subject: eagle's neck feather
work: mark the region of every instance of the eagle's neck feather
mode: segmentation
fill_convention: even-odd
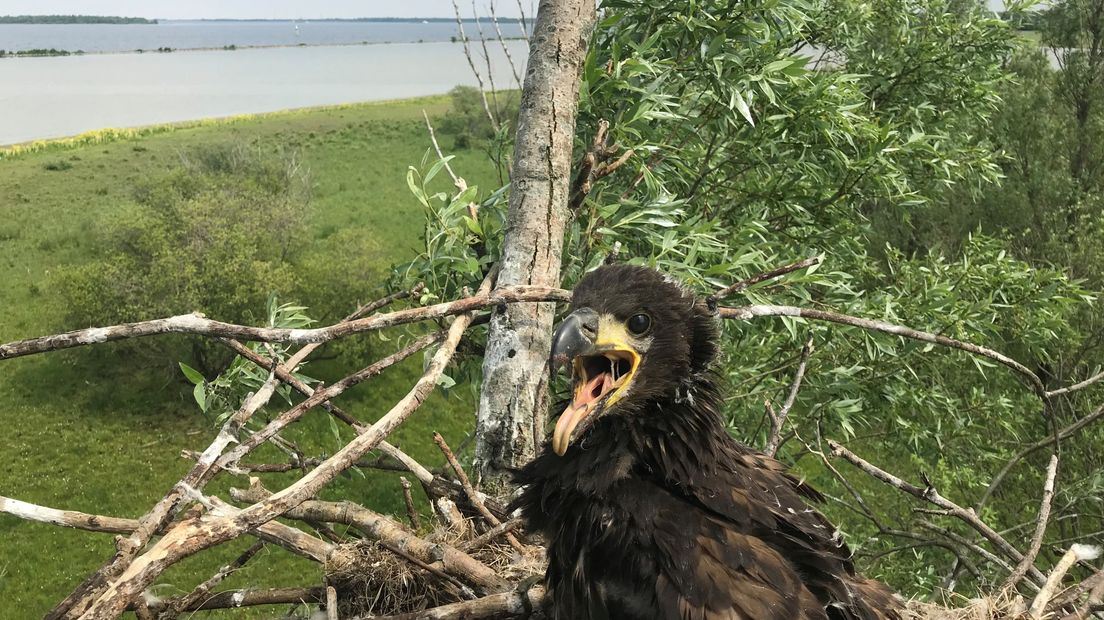
[[[667,397],[647,402],[636,411],[610,416],[597,422],[592,430],[580,443],[577,449],[572,449],[564,458],[597,474],[586,477],[587,491],[600,494],[613,484],[630,476],[654,478],[668,484],[687,484],[701,476],[704,468],[715,467],[728,461],[733,443],[723,425],[719,413],[720,398],[713,380],[706,378],[682,385]]]

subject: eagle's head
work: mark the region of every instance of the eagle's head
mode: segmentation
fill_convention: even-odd
[[[628,265],[603,266],[584,276],[576,286],[570,311],[553,335],[551,365],[554,370],[562,365],[571,368],[574,398],[556,422],[551,448],[562,456],[573,441],[583,436],[598,418],[613,415],[630,416],[639,414],[647,403],[680,398],[681,390],[689,390],[693,381],[701,376],[715,356],[717,348],[717,326],[715,317],[704,301],[670,278],[652,269]]]

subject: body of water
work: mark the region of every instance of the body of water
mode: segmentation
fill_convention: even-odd
[[[458,84],[476,85],[460,44],[439,43],[301,47],[181,52],[162,54],[102,54],[62,57],[0,59],[0,145],[71,135],[107,127],[129,127],[322,105],[402,98],[444,93]],[[495,83],[500,88],[517,88],[501,45],[496,41],[488,44]],[[507,41],[509,52],[522,73],[528,49],[525,40]]]
[[[186,49],[286,45],[344,45],[366,43],[446,42],[459,35],[459,29],[454,22],[391,22],[199,21],[162,21],[156,24],[115,25],[93,24],[0,24],[0,49],[11,51],[35,49],[52,49],[92,52],[125,52],[163,48]],[[488,38],[496,36],[493,23],[484,19],[479,24],[469,21],[464,26],[467,37],[478,38],[480,26]],[[504,36],[509,38],[522,36],[522,28],[516,20],[502,20],[499,24]]]

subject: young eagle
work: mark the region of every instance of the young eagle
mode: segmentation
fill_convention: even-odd
[[[574,398],[557,420],[551,441],[540,456],[515,474],[524,489],[515,501],[529,530],[541,532],[547,540],[549,564],[545,579],[555,620],[898,620],[900,603],[883,584],[857,576],[848,549],[831,523],[805,503],[823,499],[815,490],[786,472],[779,462],[731,439],[719,418],[720,398],[710,366],[718,349],[718,323],[706,303],[655,270],[623,265],[601,267],[584,277],[575,289],[571,311],[553,335],[552,363],[572,367]]]

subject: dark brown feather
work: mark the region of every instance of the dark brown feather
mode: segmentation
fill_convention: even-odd
[[[546,576],[554,619],[567,620],[899,620],[899,602],[887,587],[857,575],[849,551],[832,525],[805,502],[822,499],[816,491],[786,472],[781,463],[732,440],[721,424],[718,407],[720,401],[709,366],[717,351],[717,326],[704,303],[653,270],[619,265],[600,268],[585,278],[576,289],[574,307],[588,307],[623,318],[645,310],[657,328],[630,395],[603,416],[561,457],[548,450],[515,475],[524,489],[515,502],[530,529],[541,532],[547,540],[549,565]]]

